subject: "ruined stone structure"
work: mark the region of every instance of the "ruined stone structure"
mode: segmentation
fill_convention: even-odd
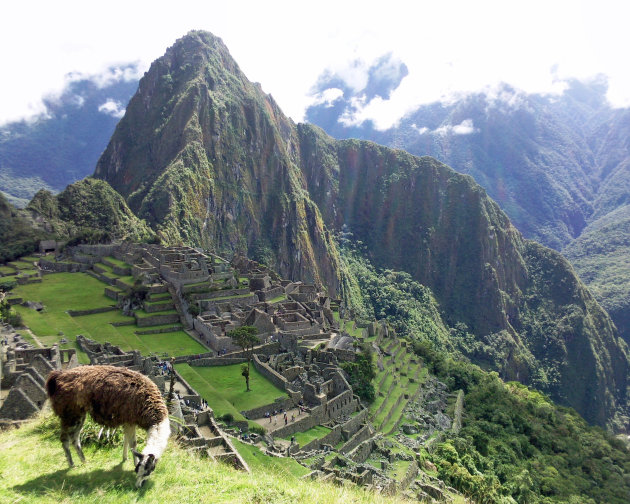
[[[56,345],[49,348],[33,348],[22,340],[20,336],[9,326],[3,326],[0,343],[1,375],[1,389],[8,392],[0,408],[0,421],[23,420],[27,419],[40,411],[47,397],[44,385],[49,372],[56,369],[70,368],[78,365],[75,349],[61,349]]]

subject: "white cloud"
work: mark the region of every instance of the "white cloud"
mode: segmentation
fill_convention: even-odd
[[[343,91],[338,88],[329,88],[316,95],[314,100],[313,105],[323,105],[327,108],[332,107],[336,101],[343,97]]]
[[[117,118],[122,118],[125,113],[125,109],[124,105],[120,102],[112,99],[108,99],[107,101],[98,107],[98,111],[105,114],[110,115]]]
[[[431,132],[441,136],[445,136],[450,134],[457,135],[468,135],[479,131],[474,127],[472,119],[464,119],[460,124],[454,125],[444,125],[439,127]]]
[[[418,127],[415,122],[411,126],[413,129],[417,131],[419,135],[423,135],[429,132],[429,128],[425,126],[426,127]]]
[[[4,2],[0,23],[0,64],[7,76],[0,85],[0,122],[46,112],[40,97],[63,89],[68,74],[75,71],[83,75],[102,75],[111,65],[140,60],[144,69],[189,29],[207,29],[223,39],[243,71],[252,81],[261,83],[266,92],[270,92],[285,112],[298,122],[311,102],[310,89],[324,70],[345,69],[344,79],[356,89],[362,89],[368,74],[364,64],[348,67],[348,61],[370,62],[389,51],[408,66],[409,73],[387,101],[372,100],[356,118],[372,119],[381,126],[393,123],[413,106],[479,90],[505,82],[526,92],[557,92],[557,82],[571,77],[584,78],[601,73],[609,77],[609,98],[615,105],[630,105],[630,66],[625,53],[630,45],[630,32],[625,25],[630,17],[630,2],[615,0],[532,0],[525,2],[498,0],[447,0],[443,2],[410,2],[406,0],[390,0],[384,9],[382,1],[320,0],[315,6],[287,0],[220,2],[213,0],[181,0],[176,9],[167,0],[110,0],[106,9],[86,9],[84,0],[35,0],[31,2]],[[558,72],[549,71],[556,64]]]

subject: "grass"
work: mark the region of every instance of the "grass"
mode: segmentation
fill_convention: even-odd
[[[76,310],[87,310],[112,305],[113,301],[104,295],[104,284],[98,280],[84,273],[57,273],[44,276],[44,281],[40,284],[20,285],[13,289],[14,295],[30,300],[43,302],[49,311],[62,312],[69,309]]]
[[[132,266],[127,263],[121,260],[119,260],[111,256],[108,256],[103,259],[105,259],[112,264],[124,268],[129,268]]]
[[[241,375],[240,364],[225,366],[201,367],[192,367],[187,364],[176,364],[176,369],[191,386],[205,399],[218,417],[230,412],[237,421],[245,419],[240,412],[273,403],[276,398],[286,397],[286,392],[277,387],[256,370],[252,364],[250,371],[250,385],[251,391],[247,393],[244,379]]]
[[[257,447],[248,443],[244,443],[236,439],[232,439],[232,443],[248,465],[251,470],[255,472],[271,470],[289,478],[299,478],[311,472],[311,470],[298,463],[295,459],[283,457],[284,458],[267,456]]]
[[[149,313],[141,309],[140,310],[136,310],[134,311],[135,315],[139,318],[148,318],[156,316],[177,314],[177,311],[174,309],[167,310]]]
[[[2,265],[0,265],[0,274],[5,275],[12,275],[16,273],[16,269],[8,266]]]
[[[121,465],[122,446],[106,447],[84,446],[87,462],[68,470],[61,446],[49,417],[43,416],[18,429],[0,433],[0,473],[2,477],[0,488],[0,502],[31,504],[124,504],[141,502],[145,504],[162,503],[268,503],[295,504],[305,502],[313,504],[335,504],[339,502],[351,504],[404,502],[398,498],[386,497],[351,486],[337,486],[314,481],[299,479],[298,474],[305,470],[295,466],[296,462],[282,459],[257,463],[259,455],[235,442],[252,470],[251,474],[235,470],[226,465],[202,458],[178,446],[172,439],[151,477],[139,491],[134,488],[135,476],[131,460]]]
[[[296,442],[302,447],[314,440],[321,438],[331,432],[330,428],[323,426],[316,426],[303,432],[298,432],[294,434]],[[290,440],[291,435],[284,439]]]

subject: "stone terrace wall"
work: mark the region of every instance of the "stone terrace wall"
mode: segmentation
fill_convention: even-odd
[[[326,416],[332,419],[344,415],[348,415],[357,410],[357,400],[354,398],[351,390],[347,390],[328,401],[324,407]]]
[[[348,440],[341,448],[339,452],[345,455],[349,453],[357,447],[361,443],[372,437],[373,433],[369,425],[365,425]]]
[[[301,451],[318,450],[322,446],[326,444],[334,446],[340,441],[342,437],[341,430],[341,425],[337,425],[327,434],[321,438],[314,440],[301,447]]]
[[[90,264],[80,263],[63,263],[57,262],[42,258],[39,261],[40,268],[45,272],[64,272],[68,273],[85,272],[90,268]]]
[[[251,419],[262,418],[267,411],[271,413],[275,410],[287,410],[291,409],[295,407],[295,403],[292,399],[287,397],[283,397],[278,399],[272,403],[262,406],[241,412],[246,418]]]
[[[256,369],[264,376],[271,381],[275,385],[283,390],[287,389],[288,382],[281,374],[271,368],[268,364],[261,362],[257,355],[255,353],[253,356],[253,362]]]
[[[210,357],[206,358],[196,359],[188,361],[190,366],[203,367],[224,366],[228,365],[239,364],[247,362],[247,358],[227,357]]]
[[[368,413],[368,409],[364,407],[360,412],[345,423],[342,430],[343,435],[346,440],[356,433],[360,426],[367,421]]]

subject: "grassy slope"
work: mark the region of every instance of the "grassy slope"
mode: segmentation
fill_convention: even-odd
[[[122,447],[106,448],[85,447],[87,463],[71,469],[67,468],[61,445],[46,419],[39,418],[20,429],[0,434],[0,473],[2,477],[0,488],[0,502],[9,503],[99,504],[141,502],[146,503],[168,502],[173,503],[196,502],[281,503],[294,504],[302,502],[329,504],[344,503],[395,503],[403,501],[393,498],[386,498],[352,487],[339,487],[300,479],[280,463],[257,466],[253,463],[253,474],[247,474],[190,454],[171,441],[151,479],[138,492],[134,488],[135,475],[130,461],[120,466]]]

